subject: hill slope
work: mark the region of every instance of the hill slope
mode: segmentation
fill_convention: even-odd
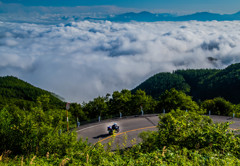
[[[34,104],[39,96],[43,95],[47,95],[50,99],[50,103],[49,104],[53,107],[62,107],[64,102],[57,98],[55,94],[52,93],[36,87],[15,77],[11,76],[7,76],[3,77],[0,77],[0,105],[1,107],[9,103],[13,103],[19,106],[23,107],[23,105],[28,104]]]
[[[172,88],[183,91],[188,94],[192,96],[194,100],[201,100],[210,99],[216,97],[222,97],[234,103],[240,103],[240,63],[234,64],[222,70],[212,69],[201,69],[195,70],[191,69],[187,70],[178,70],[173,73],[160,73],[153,76],[148,79],[132,90],[134,92],[139,89],[143,90],[149,95],[153,96],[154,98],[158,98],[161,93]]]

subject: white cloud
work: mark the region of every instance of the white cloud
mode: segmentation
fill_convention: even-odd
[[[68,6],[61,7],[39,6],[25,6],[21,4],[17,3],[1,3],[1,0],[0,2],[0,21],[17,22],[40,23],[47,24],[66,23],[70,21],[78,21],[83,20],[83,19],[88,17],[95,18],[101,18],[109,16],[112,16],[128,12],[140,12],[140,9],[124,8],[109,5],[103,6],[84,6],[66,7]]]
[[[140,83],[155,73],[175,70],[185,68],[223,68],[232,63],[240,62],[240,37],[239,28],[240,22],[166,22],[144,23],[128,23],[94,22],[82,21],[69,24],[50,25],[0,22],[0,75],[14,75],[41,88],[54,92],[62,96],[68,101],[80,102],[90,100],[99,95],[103,96],[116,90],[120,90],[124,88],[132,89]],[[213,57],[218,61],[210,62],[207,57]]]

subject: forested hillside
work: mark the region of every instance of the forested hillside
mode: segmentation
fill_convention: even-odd
[[[147,94],[152,96],[156,99],[164,92],[167,90],[171,90],[169,89],[174,88],[177,90],[180,90],[186,93],[190,91],[190,87],[185,80],[183,76],[178,74],[164,73],[159,73],[150,78],[141,84],[136,88],[132,91],[135,93],[138,89],[144,90],[146,93]]]
[[[36,102],[38,97],[43,95],[47,95],[49,97],[50,101],[49,103],[50,107],[57,107],[64,108],[65,103],[58,98],[57,98],[55,94],[49,92],[39,88],[35,87],[34,86],[15,77],[11,76],[6,76],[4,77],[0,77],[0,108],[2,108],[6,105],[8,104],[9,105],[14,104],[21,108],[25,108],[26,109],[30,107],[30,105],[34,105]]]
[[[169,90],[172,88],[182,91],[193,97],[195,101],[199,100],[203,100],[210,99],[217,97],[222,97],[227,100],[234,103],[240,103],[240,63],[230,65],[230,66],[226,68],[221,70],[213,69],[199,69],[195,70],[191,69],[174,71],[173,73],[160,73],[153,76],[148,79],[131,91],[134,92],[139,89],[144,90],[147,95],[152,95],[156,100],[165,90]]]

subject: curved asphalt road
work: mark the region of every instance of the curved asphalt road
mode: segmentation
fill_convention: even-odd
[[[138,134],[145,130],[157,130],[155,126],[157,125],[159,120],[158,115],[143,115],[145,116],[133,117],[129,117],[120,119],[112,120],[108,120],[100,122],[82,126],[77,129],[78,139],[83,138],[84,141],[87,137],[88,138],[88,142],[91,143],[101,142],[104,144],[108,142],[112,139],[109,135],[107,130],[107,126],[112,125],[115,121],[120,127],[120,132],[116,134],[115,140],[114,141],[114,145],[119,144],[120,148],[128,147],[132,146],[132,145],[140,142],[141,140],[138,136]],[[213,115],[209,116],[212,118],[214,122],[235,122],[229,126],[231,127],[229,128],[236,129],[240,129],[240,119],[238,118],[233,118],[224,116],[220,116]],[[124,141],[125,139],[126,141],[126,145],[123,145]],[[132,139],[136,139],[135,141]]]

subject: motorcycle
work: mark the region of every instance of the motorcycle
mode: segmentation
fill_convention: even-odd
[[[118,134],[119,130],[120,130],[118,125],[114,124],[115,125],[109,126],[108,125],[107,129],[109,133],[109,135],[112,135],[114,130],[116,134],[117,132]]]

